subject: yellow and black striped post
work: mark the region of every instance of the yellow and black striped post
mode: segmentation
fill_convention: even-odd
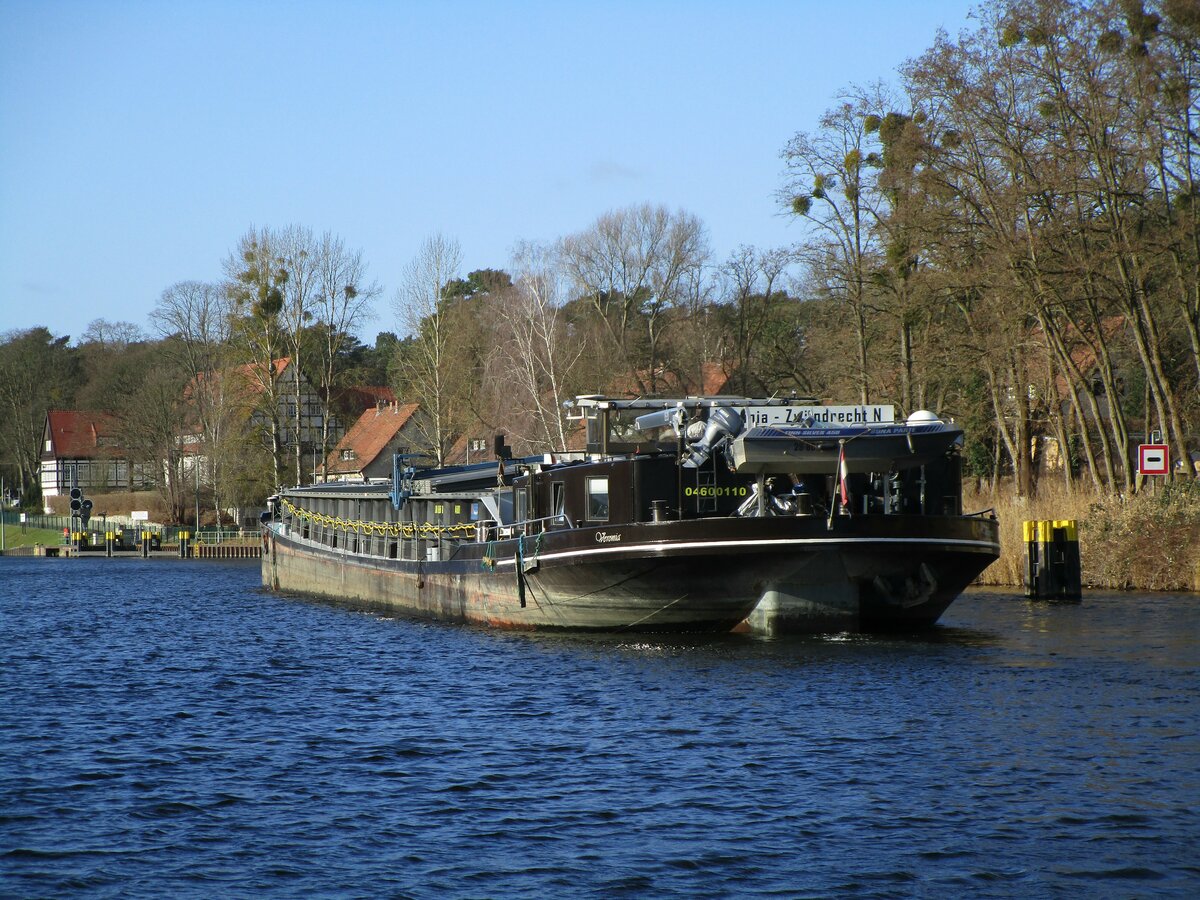
[[[1024,574],[1025,595],[1030,598],[1068,600],[1081,600],[1081,563],[1079,551],[1077,524],[1075,520],[1031,520],[1023,522],[1023,533],[1026,555]]]

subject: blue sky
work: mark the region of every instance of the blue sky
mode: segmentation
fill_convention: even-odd
[[[181,280],[219,280],[222,261],[249,227],[298,224],[340,235],[350,248],[359,249],[386,293],[363,338],[395,328],[389,300],[424,237],[440,232],[461,242],[465,270],[506,267],[517,240],[550,241],[586,227],[605,210],[646,202],[689,211],[704,220],[718,261],[743,242],[767,249],[800,241],[802,228],[779,213],[774,196],[781,182],[780,150],[794,132],[811,129],[847,86],[892,78],[898,65],[929,47],[939,26],[954,34],[971,24],[966,0],[823,2],[390,2],[255,2],[0,0],[0,332],[39,325],[77,337],[95,317],[147,326],[147,316],[164,289]]]

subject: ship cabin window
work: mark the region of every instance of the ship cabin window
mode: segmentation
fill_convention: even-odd
[[[516,488],[514,494],[514,519],[519,522],[528,518],[527,507],[527,490],[524,488]]]
[[[609,521],[609,488],[607,475],[601,477],[589,477],[586,482],[588,519],[592,521]]]
[[[612,453],[622,453],[649,452],[675,449],[677,441],[673,428],[666,426],[647,432],[636,427],[636,418],[645,413],[646,409],[608,409],[598,422],[588,421],[587,439],[589,452],[605,454]]]
[[[565,486],[563,482],[552,482],[552,504],[551,515],[560,522],[565,515]]]

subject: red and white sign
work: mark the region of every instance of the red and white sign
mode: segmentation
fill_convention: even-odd
[[[1141,444],[1138,448],[1138,474],[1143,475],[1167,475],[1169,470],[1169,450],[1166,444]]]

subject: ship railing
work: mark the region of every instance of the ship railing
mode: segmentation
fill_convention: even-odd
[[[534,535],[558,528],[569,528],[573,526],[564,512],[550,516],[524,520],[507,525],[498,525],[497,532],[499,539],[508,539],[526,535]]]
[[[977,512],[965,513],[964,517],[970,518],[974,517],[983,518],[989,518],[996,519],[996,514],[994,506]]]

